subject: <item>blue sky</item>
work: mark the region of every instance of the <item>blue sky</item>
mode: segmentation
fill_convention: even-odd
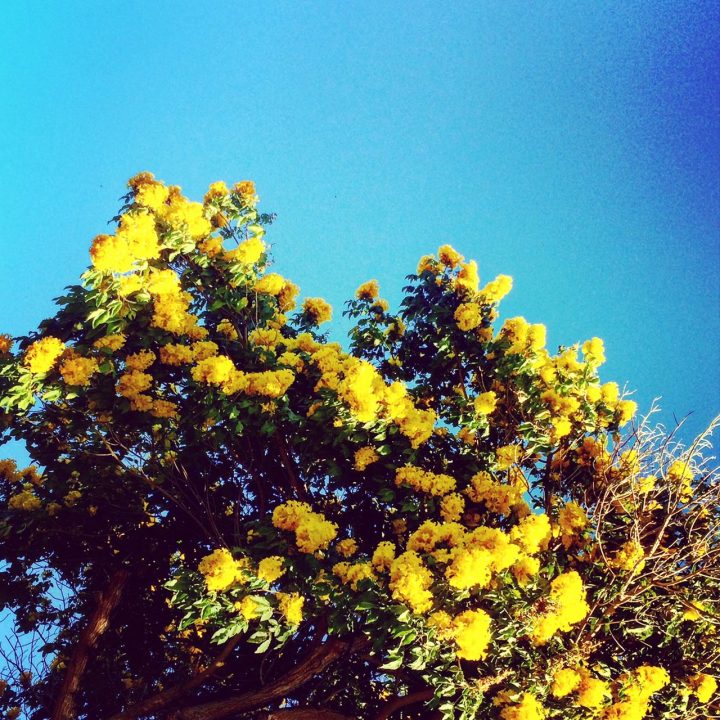
[[[483,280],[502,272],[513,275],[516,285],[502,312],[547,324],[550,347],[598,336],[604,338],[609,359],[602,376],[633,388],[643,410],[660,394],[667,424],[693,411],[687,430],[697,431],[720,410],[720,171],[718,8],[713,2],[339,2],[39,2],[12,0],[5,4],[0,32],[1,152],[0,247],[0,330],[23,334],[52,312],[51,300],[87,266],[87,246],[115,212],[127,178],[145,168],[198,199],[212,180],[255,179],[264,210],[279,213],[270,235],[279,271],[293,278],[308,296],[324,295],[339,310],[360,282],[375,276],[392,302],[420,256],[447,242],[479,261]]]

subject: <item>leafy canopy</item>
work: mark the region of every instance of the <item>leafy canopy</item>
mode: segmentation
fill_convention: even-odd
[[[333,314],[327,301],[310,297],[297,309],[298,286],[272,270],[265,234],[273,216],[260,214],[253,183],[213,183],[201,204],[143,173],[131,179],[114,234],[94,238],[89,269],[58,301],[59,311],[28,338],[0,338],[1,439],[25,442],[33,464],[21,470],[10,460],[0,462],[0,599],[16,628],[4,645],[0,702],[9,718],[177,718],[304,717],[541,719],[598,717],[608,720],[704,717],[714,699],[718,669],[718,475],[706,458],[706,435],[687,450],[646,420],[628,429],[637,406],[597,373],[606,356],[598,338],[551,353],[545,346],[545,327],[517,317],[498,322],[498,305],[513,284],[504,274],[481,287],[477,267],[448,245],[421,259],[393,313],[373,280],[363,283],[344,311],[354,322],[347,351],[319,329]]]

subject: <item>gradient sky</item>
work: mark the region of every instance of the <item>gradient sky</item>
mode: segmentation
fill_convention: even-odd
[[[279,213],[269,234],[278,270],[296,280],[308,296],[324,295],[337,309],[365,279],[378,278],[385,296],[397,303],[404,275],[414,270],[419,256],[447,242],[479,261],[483,282],[501,272],[513,275],[516,286],[501,311],[547,324],[550,348],[598,335],[605,339],[608,359],[601,377],[635,389],[642,410],[661,395],[666,423],[692,412],[687,431],[697,431],[720,410],[720,101],[719,20],[717,2],[395,2],[149,2],[5,1],[0,29],[1,154],[0,173],[0,330],[22,335],[53,312],[51,300],[87,266],[89,242],[117,211],[127,178],[146,168],[198,200],[212,180],[255,179],[264,210]]]

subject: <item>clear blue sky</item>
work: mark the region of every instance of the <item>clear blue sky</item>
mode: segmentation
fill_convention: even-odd
[[[605,338],[609,360],[603,376],[634,388],[642,409],[660,394],[668,422],[694,410],[690,428],[696,431],[720,409],[720,226],[718,9],[716,2],[499,2],[196,2],[192,1],[42,2],[11,0],[4,4],[0,41],[1,93],[0,330],[21,335],[53,311],[50,299],[75,280],[88,262],[87,245],[115,212],[127,178],[145,168],[198,198],[212,180],[255,179],[265,210],[279,213],[271,234],[278,270],[298,281],[306,295],[325,295],[339,309],[360,282],[376,276],[391,301],[421,255],[448,241],[480,263],[483,280],[505,271],[516,279],[503,313],[548,324],[550,345],[567,344],[595,335]]]

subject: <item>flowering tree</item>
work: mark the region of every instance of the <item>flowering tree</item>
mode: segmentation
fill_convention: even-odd
[[[8,718],[218,720],[222,718],[442,718],[526,720],[545,718],[705,718],[717,700],[720,491],[706,435],[687,449],[646,421],[631,425],[636,405],[597,375],[605,353],[598,337],[552,354],[545,347],[545,328],[516,316],[497,324],[499,302],[513,284],[506,275],[480,286],[476,264],[446,245],[420,261],[394,314],[372,280],[361,285],[344,312],[355,322],[347,351],[317,329],[332,316],[328,303],[308,297],[296,313],[297,285],[270,270],[265,231],[273,217],[259,214],[253,183],[214,183],[200,204],[144,173],[133,178],[113,235],[98,235],[91,244],[91,268],[58,301],[58,312],[29,337],[0,339],[1,439],[25,442],[33,464],[21,470],[9,459],[0,464],[0,600],[15,628],[3,643],[0,704]]]

